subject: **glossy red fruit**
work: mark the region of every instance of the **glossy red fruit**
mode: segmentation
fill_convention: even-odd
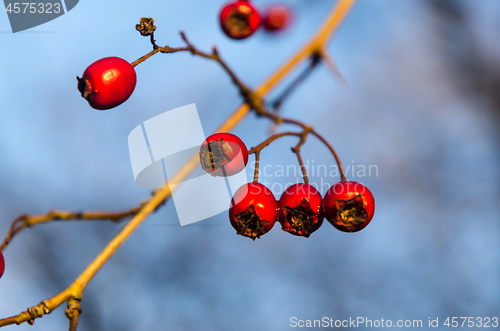
[[[254,240],[271,230],[277,220],[278,214],[278,204],[272,192],[265,186],[259,183],[252,182],[244,185],[237,190],[234,195],[231,202],[231,206],[229,210],[229,216],[231,224],[237,232],[237,234],[248,237]]]
[[[341,231],[348,232],[356,232],[361,230],[367,226],[373,218],[375,206],[374,197],[367,187],[357,182],[351,181],[342,181],[335,184],[328,190],[323,199],[321,207],[321,213],[334,227]]]
[[[0,278],[1,278],[4,272],[5,268],[5,262],[4,257],[2,252],[0,250]]]
[[[320,227],[323,223],[323,217],[320,216],[320,210],[322,198],[320,193],[314,186],[303,183],[299,183],[288,187],[282,195],[279,201],[279,221],[282,226],[282,230],[286,231],[294,235],[308,237]]]
[[[233,39],[244,39],[252,35],[261,25],[261,19],[258,11],[248,0],[240,0],[228,3],[223,7],[220,13],[220,24],[223,31],[226,35]]]
[[[200,162],[203,169],[213,176],[227,177],[238,173],[244,169],[248,162],[248,151],[243,141],[235,135],[230,133],[217,133],[208,137],[203,143],[200,148]]]
[[[106,57],[91,64],[84,72],[81,78],[77,77],[78,83],[78,89],[83,97],[88,101],[91,107],[100,110],[105,110],[113,108],[125,102],[131,95],[135,88],[137,79],[135,70],[129,62],[117,57]]]
[[[262,21],[264,29],[270,32],[276,32],[285,29],[290,23],[292,19],[292,12],[290,8],[284,5],[275,5],[270,7],[264,12]]]

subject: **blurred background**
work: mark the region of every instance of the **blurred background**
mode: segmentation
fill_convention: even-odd
[[[150,217],[103,267],[84,292],[79,330],[289,330],[291,319],[345,319],[362,317],[374,320],[423,320],[439,318],[440,329],[446,317],[500,317],[500,144],[498,127],[500,116],[500,2],[495,0],[359,0],[328,47],[349,85],[342,88],[321,64],[282,106],[283,115],[304,120],[325,136],[335,146],[345,166],[376,165],[379,171],[363,178],[350,173],[347,178],[365,183],[376,197],[375,218],[365,230],[352,234],[338,232],[327,222],[308,239],[295,237],[280,230],[280,224],[256,242],[236,235],[225,213],[199,223],[180,227],[172,200]],[[150,191],[135,184],[128,154],[127,136],[134,127],[153,116],[195,102],[206,134],[212,132],[242,102],[236,89],[217,64],[185,53],[160,54],[137,66],[138,86],[128,102],[105,113],[93,110],[77,91],[75,77],[95,60],[111,55],[133,61],[151,50],[149,41],[134,30],[141,17],[154,17],[157,28],[155,36],[159,45],[183,46],[177,31],[184,30],[194,45],[206,51],[216,44],[223,57],[248,86],[257,86],[312,35],[336,1],[330,0],[282,0],[293,8],[296,17],[288,30],[273,36],[260,31],[245,41],[231,41],[219,30],[218,15],[222,1],[110,1],[82,0],[71,12],[51,22],[20,33],[11,33],[6,12],[0,20],[0,109],[2,117],[0,124],[0,233],[3,239],[13,219],[22,213],[37,214],[53,209],[78,210],[123,210],[150,196]],[[0,317],[12,316],[63,290],[79,275],[123,225],[106,222],[61,222],[38,226],[20,233],[4,251],[7,269],[0,282]],[[269,122],[251,115],[234,130],[250,148],[268,137]],[[297,163],[289,148],[297,141],[287,137],[262,152],[261,162],[275,167]],[[8,330],[66,330],[68,325],[63,306],[33,325],[10,326]],[[303,157],[316,164],[331,165],[335,162],[324,146],[311,137],[303,148]],[[301,180],[296,176],[271,176],[260,179],[283,185]],[[340,178],[310,176],[323,192]],[[271,101],[286,87],[286,82],[267,99]],[[271,1],[255,0],[256,7],[265,8]]]

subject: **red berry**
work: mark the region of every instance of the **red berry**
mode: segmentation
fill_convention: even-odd
[[[238,173],[244,169],[248,161],[248,152],[246,147],[242,140],[234,134],[228,133],[217,133],[208,137],[203,143],[200,148],[200,162],[203,169],[213,176],[227,177]]]
[[[244,185],[236,191],[232,199],[229,214],[230,222],[239,235],[249,237],[254,240],[271,230],[275,223],[278,215],[278,205],[274,196],[270,190],[265,186],[259,183],[252,182]]]
[[[314,186],[303,183],[299,183],[288,187],[282,195],[279,201],[279,221],[282,226],[282,230],[286,231],[294,235],[308,237],[322,225],[323,221],[323,217],[319,216],[322,197],[319,191]]]
[[[287,27],[290,23],[292,18],[292,13],[290,9],[286,6],[282,5],[275,5],[270,7],[264,12],[263,19],[263,26],[267,31],[274,32],[282,30]]]
[[[245,39],[251,35],[260,27],[261,21],[260,15],[257,9],[247,0],[238,0],[227,4],[223,7],[220,13],[220,22],[223,32],[232,39]]]
[[[136,86],[136,73],[134,67],[126,61],[117,57],[106,57],[91,64],[84,72],[81,78],[77,77],[78,83],[78,89],[83,97],[88,101],[91,107],[100,110],[105,110],[116,107],[124,102],[130,97]]]
[[[375,206],[374,197],[367,187],[357,182],[349,181],[343,181],[335,184],[328,190],[323,199],[321,207],[321,213],[334,227],[341,231],[348,232],[356,232],[361,230],[367,226],[373,218]]]
[[[0,278],[1,278],[4,272],[5,268],[5,262],[4,257],[2,252],[0,250]]]

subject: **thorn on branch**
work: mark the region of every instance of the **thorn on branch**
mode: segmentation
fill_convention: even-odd
[[[344,86],[345,86],[349,85],[338,68],[333,59],[329,54],[327,50],[325,48],[319,53],[321,57],[321,58],[327,67],[331,72],[338,83]]]
[[[218,57],[219,55],[218,51],[217,46],[214,45],[212,49],[212,51],[213,55]]]

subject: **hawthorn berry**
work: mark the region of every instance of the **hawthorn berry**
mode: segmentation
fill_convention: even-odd
[[[96,61],[86,68],[81,78],[77,77],[78,83],[78,89],[83,97],[89,102],[90,106],[98,110],[105,110],[113,108],[125,102],[131,95],[135,88],[137,79],[135,69],[129,62],[117,57],[107,57]]]
[[[226,4],[222,9],[220,13],[220,24],[223,31],[227,36],[233,39],[244,39],[252,35],[261,25],[261,19],[258,10],[247,0],[238,0]]]
[[[282,195],[279,201],[279,221],[282,226],[282,230],[286,231],[294,235],[308,237],[322,225],[324,219],[320,215],[320,210],[322,198],[321,193],[312,185],[304,183],[299,183],[288,187]]]
[[[0,278],[1,278],[4,272],[5,268],[5,262],[4,257],[2,252],[0,250]]]
[[[321,208],[321,214],[336,228],[341,231],[348,232],[356,232],[361,230],[367,226],[373,218],[375,206],[374,197],[367,187],[360,183],[352,181],[341,181],[329,188],[322,201]]]
[[[208,137],[201,145],[199,155],[202,168],[208,173],[213,176],[225,177],[235,175],[244,169],[248,162],[248,151],[243,141],[235,135],[230,133],[217,133]]]
[[[250,182],[240,187],[235,193],[232,199],[229,211],[229,216],[231,224],[238,234],[253,239],[258,238],[271,230],[277,220],[278,214],[278,204],[271,190],[262,184],[254,182]]]
[[[276,32],[284,29],[290,24],[292,17],[292,13],[290,9],[286,6],[282,5],[275,5],[270,7],[264,12],[262,21],[264,29],[270,32]]]

